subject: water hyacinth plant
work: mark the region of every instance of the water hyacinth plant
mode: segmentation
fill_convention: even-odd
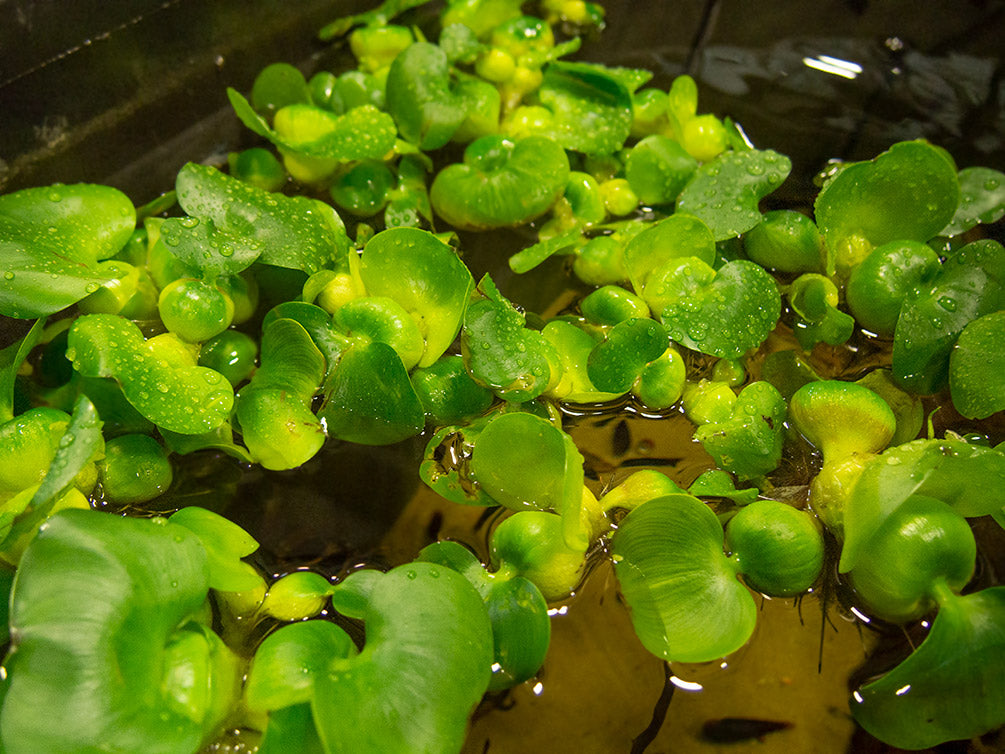
[[[229,104],[256,144],[217,165],[184,164],[166,197],[142,208],[111,187],[86,183],[24,189],[0,196],[0,315],[25,322],[25,336],[0,350],[0,583],[9,597],[0,703],[0,751],[16,754],[59,752],[461,752],[477,709],[547,675],[553,624],[601,568],[612,574],[639,644],[668,667],[723,663],[752,639],[763,600],[823,595],[820,610],[854,612],[865,624],[929,628],[915,649],[852,688],[848,710],[861,727],[888,745],[914,750],[986,734],[1005,724],[1005,596],[973,530],[1005,528],[1005,364],[1005,248],[1000,243],[1004,174],[984,166],[959,169],[945,150],[924,140],[897,142],[873,159],[831,167],[806,207],[767,208],[793,167],[781,144],[755,148],[732,120],[698,110],[698,85],[686,74],[659,89],[648,71],[586,62],[582,39],[603,27],[603,8],[575,0],[450,0],[430,27],[410,25],[421,0],[387,1],[370,11],[332,21],[319,36],[348,44],[355,66],[306,75],[286,62],[266,66],[248,93],[228,89]],[[295,476],[328,461],[331,448],[412,446],[420,448],[408,472],[447,505],[485,515],[467,539],[429,535],[408,557],[331,564],[305,557],[273,575],[253,533],[239,526],[241,501],[214,470]],[[672,465],[605,472],[577,429],[582,416],[686,423],[703,471],[686,479]],[[570,295],[544,311],[529,311],[509,290],[559,273]],[[491,274],[466,256],[475,233],[521,233]],[[824,357],[851,343],[872,356],[854,374]],[[935,435],[935,410],[970,429]],[[329,488],[354,470],[324,467]]]

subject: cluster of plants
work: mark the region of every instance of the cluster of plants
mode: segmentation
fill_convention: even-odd
[[[980,422],[1005,409],[1005,247],[982,232],[1005,214],[1005,174],[984,167],[958,169],[949,153],[924,141],[899,142],[873,160],[829,166],[811,211],[761,208],[792,169],[788,157],[753,145],[732,121],[699,112],[696,82],[680,75],[667,90],[648,85],[650,72],[567,60],[603,22],[602,9],[581,0],[541,0],[529,16],[521,0],[450,0],[433,33],[394,21],[422,1],[390,0],[372,11],[339,20],[320,32],[325,39],[347,39],[358,67],[336,74],[270,64],[247,96],[228,90],[235,114],[265,145],[231,154],[226,168],[187,163],[170,194],[139,208],[117,189],[89,183],[31,188],[0,196],[0,314],[35,321],[25,337],[0,353],[0,534],[10,647],[3,668],[0,752],[196,752],[234,727],[260,733],[259,752],[449,752],[461,749],[471,713],[484,696],[533,679],[545,662],[550,634],[549,604],[569,597],[596,559],[610,559],[641,644],[668,663],[716,661],[746,644],[757,622],[756,594],[796,598],[828,578],[847,583],[860,613],[894,624],[933,616],[927,637],[903,662],[852,691],[850,712],[867,731],[900,748],[920,748],[984,733],[1005,723],[1005,587],[969,588],[979,554],[968,518],[989,516],[1005,527],[1005,453],[996,432],[933,436],[926,405]],[[332,576],[304,568],[273,579],[244,560],[259,546],[249,533],[212,511],[191,505],[166,516],[122,516],[90,510],[94,505],[140,511],[171,487],[177,457],[212,452],[272,470],[296,469],[332,440],[383,446],[422,436],[427,445],[417,473],[428,487],[458,505],[505,508],[490,534],[488,563],[463,542],[437,541],[387,573],[370,567]],[[584,479],[584,457],[562,425],[567,406],[687,415],[710,468],[686,488],[656,469],[639,470],[608,490]],[[551,257],[563,257],[583,296],[553,316],[525,311],[464,262],[461,235],[519,225],[536,237],[508,260],[514,275],[530,275]],[[811,367],[813,350],[839,347],[855,336],[884,347],[859,380],[836,379]],[[814,462],[802,496],[776,495],[784,456],[810,447]],[[827,539],[841,545],[836,575],[827,571]],[[265,624],[265,639],[249,641],[249,627]]]

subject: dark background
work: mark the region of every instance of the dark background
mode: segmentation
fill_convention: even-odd
[[[757,146],[776,148],[795,158],[796,175],[810,176],[830,157],[871,157],[897,139],[925,136],[948,148],[962,163],[1004,167],[1005,101],[1001,61],[1005,6],[1002,1],[826,0],[819,2],[752,2],[748,0],[676,0],[672,2],[628,2],[604,2],[610,22],[601,39],[584,45],[583,58],[651,68],[659,74],[655,83],[668,84],[673,75],[687,70],[699,80],[702,110],[731,115],[743,125]],[[175,171],[187,160],[208,160],[247,138],[226,104],[225,86],[247,90],[263,65],[280,60],[300,65],[309,73],[327,64],[338,51],[315,40],[316,29],[336,16],[373,6],[375,2],[315,0],[0,0],[0,192],[53,182],[98,181],[122,187],[139,205],[171,185]],[[822,54],[855,62],[863,69],[853,81],[809,68],[802,61]],[[420,9],[407,18],[420,21],[429,9]]]

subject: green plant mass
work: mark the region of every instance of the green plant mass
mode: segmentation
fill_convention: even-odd
[[[754,145],[729,117],[698,111],[698,83],[685,74],[657,87],[650,71],[588,62],[605,13],[596,3],[566,0],[449,0],[436,16],[423,0],[388,0],[370,11],[332,21],[318,36],[345,49],[346,67],[305,73],[286,62],[267,65],[246,94],[228,87],[226,97],[251,146],[208,164],[185,164],[163,198],[139,208],[119,189],[88,183],[27,188],[0,196],[0,316],[28,333],[0,351],[0,567],[7,652],[0,675],[0,753],[257,751],[266,754],[459,754],[479,713],[547,680],[556,622],[605,577],[637,645],[670,671],[728,665],[754,638],[766,600],[828,619],[836,610],[922,638],[876,674],[852,683],[848,714],[868,733],[894,748],[918,749],[987,734],[1005,726],[1005,595],[983,550],[1000,546],[1005,519],[1005,271],[1003,174],[986,166],[959,168],[943,148],[922,139],[893,143],[871,159],[829,166],[811,197],[791,207],[776,193],[794,170],[783,144]],[[282,559],[270,551],[271,527],[252,528],[248,488],[304,478],[323,499],[345,486],[376,522],[399,522],[374,457],[390,453],[418,492],[409,502],[475,515],[465,532],[431,525],[410,553],[366,547],[333,564],[333,541]],[[583,427],[593,421],[621,433],[629,422],[682,426],[697,464],[606,463]],[[293,498],[276,505],[283,530]],[[605,647],[605,663],[619,663],[619,647]]]

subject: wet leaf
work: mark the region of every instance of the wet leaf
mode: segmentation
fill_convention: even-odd
[[[135,209],[127,197],[115,188],[90,184],[58,185],[30,188],[0,196],[0,314],[17,318],[37,318],[57,312],[83,299],[117,276],[118,268],[115,262],[100,261],[113,256],[128,242],[136,223]]]
[[[769,150],[725,151],[712,160],[700,166],[682,191],[677,201],[677,210],[697,217],[707,225],[718,242],[735,237],[756,226],[761,220],[759,201],[779,187],[791,171],[791,162],[787,157]]]

